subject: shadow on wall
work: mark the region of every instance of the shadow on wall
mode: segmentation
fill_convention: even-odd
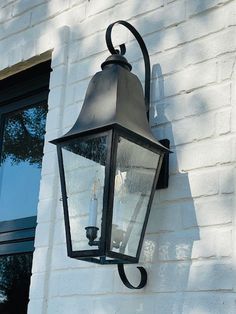
[[[158,116],[158,120],[162,121],[163,124],[168,124],[168,135],[157,128],[156,135],[157,139],[168,138],[170,141],[170,148],[173,152],[170,156],[170,175],[168,188],[156,193],[149,220],[143,250],[143,255],[141,259],[145,266],[149,264],[147,292],[152,291],[165,293],[174,292],[179,293],[188,290],[188,285],[192,254],[194,243],[200,239],[193,199],[189,182],[188,173],[178,173],[179,170],[175,145],[174,135],[172,130],[171,123],[165,116],[164,105],[161,109],[159,106],[157,114],[151,109],[150,116],[150,120],[153,121],[157,119],[154,114]],[[169,294],[168,299],[168,303],[163,307],[163,301],[159,300],[156,305],[154,303],[154,308],[158,309],[158,302],[163,311],[159,313],[182,313],[183,307],[183,301],[177,299],[175,294]],[[165,99],[165,86],[160,64],[155,64],[152,69],[152,76],[157,77],[152,86],[152,93],[156,93],[155,89],[158,89],[159,101]],[[190,223],[194,228],[190,231],[186,226]],[[184,211],[186,216],[182,217]],[[164,302],[166,303],[165,297]]]

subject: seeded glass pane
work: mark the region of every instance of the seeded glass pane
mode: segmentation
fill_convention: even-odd
[[[146,213],[149,199],[159,159],[159,155],[127,140],[120,137],[118,145],[116,170],[113,211],[111,246],[112,251],[135,257],[136,255]]]
[[[107,136],[97,137],[98,138],[75,140],[67,144],[62,147],[62,152],[65,176],[68,209],[72,246],[73,251],[81,250],[98,249],[98,246],[90,246],[86,237],[86,232],[85,228],[89,226],[95,226],[99,229],[96,240],[99,240],[101,233],[101,223],[103,204],[103,197],[105,173],[105,166],[107,150]]]
[[[32,261],[32,253],[28,253],[26,254],[3,256],[0,257],[0,313],[5,314],[27,314],[27,307],[29,299],[29,291],[31,271]]]
[[[41,166],[43,153],[45,126],[47,110],[47,106],[43,104],[28,108],[12,113],[6,115],[4,120],[3,129],[3,138],[1,151],[0,168],[0,221],[16,219],[36,215],[38,202],[39,186],[41,174]]]

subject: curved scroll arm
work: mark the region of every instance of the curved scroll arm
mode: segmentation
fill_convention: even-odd
[[[145,44],[141,36],[138,32],[132,25],[125,21],[121,20],[119,20],[109,25],[106,31],[106,42],[108,49],[109,50],[111,54],[119,54],[124,55],[126,51],[126,47],[125,44],[121,44],[120,47],[120,51],[115,49],[112,43],[111,36],[112,29],[115,24],[120,24],[126,27],[134,36],[138,42],[142,52],[144,60],[145,70],[145,99],[147,114],[148,116],[150,101],[150,61],[148,52]]]
[[[147,274],[146,270],[142,267],[138,266],[137,268],[139,269],[141,276],[141,280],[138,286],[133,286],[128,280],[125,273],[124,268],[124,264],[118,264],[118,269],[119,275],[123,283],[127,288],[132,289],[140,289],[144,287],[146,285],[147,281]]]

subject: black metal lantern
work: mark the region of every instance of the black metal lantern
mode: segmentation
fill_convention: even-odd
[[[139,267],[142,277],[139,286],[133,287],[128,281],[124,272],[123,263],[138,263],[151,206],[164,155],[170,151],[153,137],[148,122],[146,108],[149,104],[150,84],[150,63],[146,47],[140,35],[130,24],[124,21],[119,21],[109,26],[106,33],[106,39],[108,48],[112,54],[102,65],[102,70],[94,75],[89,84],[81,112],[76,122],[70,131],[62,137],[52,141],[57,146],[65,221],[67,248],[68,256],[81,260],[103,264],[118,264],[119,273],[124,284],[130,288],[141,288],[146,284],[147,276],[144,268]],[[142,86],[139,80],[131,71],[131,66],[123,56],[125,52],[125,45],[120,45],[120,52],[114,49],[111,40],[112,27],[117,23],[125,26],[134,34],[140,45],[144,56],[146,76],[145,93],[144,99]]]

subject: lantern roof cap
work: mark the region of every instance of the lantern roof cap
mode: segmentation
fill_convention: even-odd
[[[159,145],[161,149],[168,151],[168,149],[159,143],[152,133],[148,122],[142,85],[137,76],[130,72],[131,67],[125,58],[119,55],[111,55],[102,65],[102,71],[96,73],[90,81],[82,108],[78,118],[72,128],[63,136],[53,141],[54,144],[64,141],[82,133],[91,132],[89,133],[112,128],[116,125],[120,126],[130,131],[139,135],[153,143]]]
[[[132,70],[132,66],[131,65],[124,56],[123,56],[119,54],[113,54],[109,56],[101,65],[102,70],[106,68],[108,66],[115,64],[119,65],[130,71]]]

